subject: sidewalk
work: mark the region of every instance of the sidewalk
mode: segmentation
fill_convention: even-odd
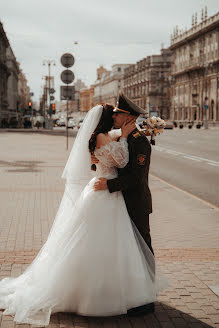
[[[150,218],[152,239],[157,261],[170,282],[170,287],[160,294],[156,303],[155,313],[142,317],[129,319],[126,315],[108,318],[88,318],[66,313],[53,314],[49,328],[79,327],[106,328],[147,328],[162,327],[166,328],[181,327],[219,327],[219,299],[213,286],[219,286],[219,211],[205,203],[150,175],[150,185],[152,193],[154,211]],[[6,133],[0,134],[1,155],[0,166],[0,271],[0,278],[19,275],[32,260],[39,250],[46,239],[60,202],[64,188],[64,182],[61,178],[63,167],[68,157],[65,147],[65,139],[58,136],[38,134]],[[0,328],[21,328],[32,327],[28,325],[15,325],[11,316],[3,316],[0,310]],[[73,141],[70,137],[70,150]]]
[[[58,128],[48,129],[42,128],[42,127],[38,129],[35,126],[33,129],[31,128],[26,129],[22,128],[17,129],[9,128],[4,129],[0,128],[0,133],[9,133],[33,134],[38,134],[55,135],[59,135],[66,136],[66,127]],[[74,129],[68,128],[68,134],[72,136],[76,136],[78,130],[76,126]]]

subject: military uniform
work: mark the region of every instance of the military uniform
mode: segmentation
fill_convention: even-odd
[[[129,162],[124,168],[118,169],[118,177],[113,179],[107,180],[107,185],[110,192],[121,191],[123,195],[130,218],[132,219],[141,235],[152,252],[153,253],[150,234],[149,215],[152,211],[152,203],[150,190],[148,186],[148,176],[150,163],[151,147],[149,142],[146,136],[136,129],[130,133],[127,139],[129,154]],[[113,111],[119,113],[126,113],[134,116],[138,116],[141,114],[146,114],[144,109],[140,108],[121,92],[116,106]],[[154,312],[154,303],[150,303],[130,309],[127,312],[128,316],[133,316],[145,314],[152,312]],[[155,272],[155,261],[151,268],[154,276]]]
[[[107,185],[110,192],[121,191],[123,194],[124,198],[130,218],[132,219],[153,254],[150,234],[149,215],[152,211],[152,203],[150,190],[148,186],[148,176],[150,163],[151,147],[147,137],[137,129],[136,129],[130,133],[127,139],[129,151],[129,161],[125,168],[118,169],[118,177],[107,181]],[[141,114],[145,114],[145,110],[139,107],[121,92],[120,91],[119,99],[114,110],[115,113],[127,113],[137,117]]]
[[[130,218],[132,219],[151,251],[153,252],[151,242],[149,220],[149,214],[152,213],[152,202],[150,190],[148,186],[148,176],[150,163],[151,147],[147,137],[142,133],[136,129],[127,138],[129,153],[129,162],[124,168],[118,169],[118,177],[107,181],[108,188],[110,192],[121,191],[123,195]]]

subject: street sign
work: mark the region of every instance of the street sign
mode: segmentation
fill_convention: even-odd
[[[61,86],[60,91],[60,99],[63,100],[74,100],[75,92],[75,87],[73,86]]]
[[[61,63],[64,67],[69,68],[73,66],[75,61],[75,60],[73,55],[69,53],[64,53],[66,54],[62,55],[61,59]]]
[[[54,96],[50,96],[50,100],[54,101],[53,100],[56,98]]]
[[[55,93],[55,89],[54,88],[50,88],[49,92],[50,94],[54,94]]]
[[[31,92],[29,93],[30,97],[34,96],[34,94],[35,93]]]
[[[204,105],[204,109],[207,110],[208,109],[208,105]]]
[[[74,78],[74,73],[70,70],[64,70],[61,74],[61,79],[63,82],[63,83],[67,84],[71,84],[74,80],[75,76]]]

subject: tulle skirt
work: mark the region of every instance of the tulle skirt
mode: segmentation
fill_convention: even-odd
[[[55,221],[46,242],[35,259],[22,275],[16,278],[5,278],[0,283],[0,308],[5,309],[4,314],[10,314],[15,315],[14,320],[19,323],[24,323],[45,325],[49,324],[51,314],[57,312],[73,312],[80,315],[93,316],[109,316],[127,313],[128,309],[155,301],[158,293],[162,289],[168,284],[166,279],[155,266],[154,256],[145,243],[128,215],[125,203],[121,192],[109,193],[109,190],[96,192],[92,189],[95,178],[83,189],[80,197],[75,197],[76,188],[72,184],[67,184]]]

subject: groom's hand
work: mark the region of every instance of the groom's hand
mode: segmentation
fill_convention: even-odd
[[[96,182],[94,184],[94,189],[95,191],[104,190],[108,189],[107,184],[107,179],[103,178],[98,178]]]

